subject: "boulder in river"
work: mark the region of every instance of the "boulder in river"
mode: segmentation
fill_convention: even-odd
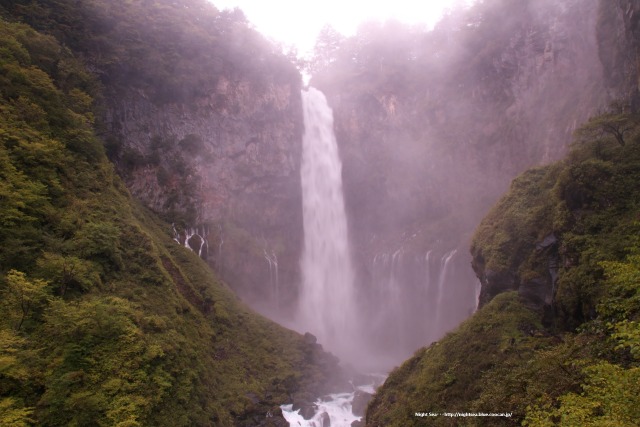
[[[323,412],[321,415],[320,419],[321,423],[321,427],[330,427],[331,425],[330,417],[328,413],[327,412]]]

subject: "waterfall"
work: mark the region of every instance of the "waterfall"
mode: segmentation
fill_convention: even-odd
[[[217,270],[218,272],[222,277],[223,273],[223,259],[222,257],[223,253],[224,235],[224,231],[222,225],[218,224],[219,234],[218,255],[217,266]]]
[[[472,300],[477,279],[468,271],[459,267],[464,260],[461,251],[435,242],[432,248],[418,247],[405,243],[373,255],[366,282],[362,283],[356,298],[355,274],[350,252],[341,176],[341,163],[333,128],[333,114],[321,92],[311,88],[302,92],[305,131],[303,141],[301,176],[303,207],[304,244],[301,260],[301,282],[296,313],[296,325],[300,332],[310,332],[317,336],[319,342],[342,359],[356,366],[385,369],[408,357],[418,348],[438,339],[450,329],[469,315],[469,309],[473,310],[477,303]],[[277,274],[277,262],[269,252],[264,252],[270,274]]]
[[[447,309],[443,306],[445,302],[444,299],[446,291],[445,284],[447,281],[447,274],[450,269],[450,264],[457,252],[456,248],[443,256],[441,260],[440,274],[438,280],[435,315],[434,327],[433,329],[436,334],[443,330],[443,310]]]
[[[206,258],[209,250],[207,236],[208,238],[208,229],[205,225],[200,228],[185,228],[182,233],[178,232],[174,224],[172,224],[173,234],[173,240],[182,245],[186,248],[198,254],[199,258]]]
[[[301,176],[303,208],[304,246],[301,262],[302,280],[299,298],[298,313],[299,324],[317,336],[320,342],[347,360],[351,358],[357,331],[354,292],[354,270],[352,266],[342,185],[341,166],[337,144],[333,131],[333,114],[323,94],[314,88],[302,92],[305,131],[303,141]]]
[[[278,263],[278,259],[276,254],[273,250],[270,252],[265,248],[263,248],[263,255],[268,264],[269,272],[269,283],[271,298],[276,308],[279,308],[279,286]]]
[[[462,269],[467,259],[459,248],[444,247],[435,241],[432,249],[411,248],[408,244],[393,248],[388,252],[380,252],[373,255],[370,265],[370,279],[367,285],[369,290],[364,308],[368,327],[364,334],[367,346],[379,360],[373,362],[395,364],[407,358],[417,349],[439,339],[448,331],[465,319],[477,306],[477,287],[478,281],[469,269]]]

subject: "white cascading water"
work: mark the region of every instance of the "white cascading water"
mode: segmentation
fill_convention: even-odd
[[[356,345],[357,318],[354,291],[354,273],[348,239],[347,223],[341,177],[342,167],[333,128],[333,113],[322,93],[314,88],[302,92],[305,131],[303,139],[301,175],[303,205],[304,247],[301,261],[302,279],[298,309],[298,325],[317,336],[319,342],[345,360],[352,362]]]
[[[177,230],[174,223],[172,226],[174,235],[173,240],[182,245],[186,248],[198,254],[198,256],[202,258],[208,256],[208,231],[207,227],[203,226],[200,228],[185,228],[183,232],[184,238],[182,236]]]
[[[435,318],[434,327],[434,335],[446,331],[443,325],[443,311],[447,309],[444,305],[445,291],[445,285],[447,280],[451,262],[457,253],[457,249],[454,249],[443,256],[441,260],[440,274],[438,281],[438,289],[437,293]]]
[[[276,254],[274,250],[269,251],[267,248],[263,248],[263,253],[264,257],[268,264],[269,272],[269,283],[271,298],[275,307],[278,309],[280,304],[279,297],[279,282],[278,263],[278,259]]]

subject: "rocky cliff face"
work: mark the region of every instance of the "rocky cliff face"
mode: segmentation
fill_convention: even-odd
[[[608,89],[616,99],[626,99],[631,101],[634,108],[640,107],[638,63],[640,56],[640,4],[631,0],[619,0],[615,2],[601,2],[597,31],[600,58],[605,68],[604,78]]]
[[[398,235],[427,216],[433,219],[454,215],[472,217],[468,222],[471,227],[516,174],[531,166],[550,162],[563,156],[575,127],[608,101],[597,37],[598,1],[522,2],[518,8],[491,1],[495,11],[488,7],[471,10],[466,17],[446,20],[431,33],[415,35],[404,41],[409,47],[399,46],[395,57],[385,56],[384,42],[369,35],[365,41],[378,56],[362,64],[336,61],[335,67],[350,72],[324,71],[313,81],[327,93],[336,115],[336,131],[344,160],[344,177],[358,241],[368,241],[374,230],[393,229],[392,234]],[[503,13],[497,26],[486,28],[494,24],[491,15]],[[390,28],[380,27],[380,38],[389,35]],[[374,68],[374,59],[383,64]],[[461,213],[466,208],[476,212]]]
[[[558,291],[558,270],[564,268],[569,268],[576,265],[577,260],[566,254],[566,244],[561,244],[555,234],[539,235],[546,232],[543,227],[533,232],[525,245],[526,251],[514,250],[510,262],[498,268],[488,266],[484,255],[476,246],[472,247],[473,259],[473,267],[482,284],[482,291],[480,297],[480,306],[485,305],[498,294],[510,290],[517,290],[527,301],[535,306],[550,310]],[[620,1],[620,2],[600,2],[597,10],[594,33],[599,61],[602,66],[602,80],[601,85],[609,99],[615,99],[630,106],[630,111],[637,111],[639,106],[638,77],[638,48],[640,40],[638,30],[640,19],[640,6],[633,2]],[[566,191],[567,205],[573,211],[579,210],[584,200],[584,190],[576,187]],[[585,304],[589,309],[583,308],[572,310],[564,316],[569,319],[576,317],[581,319],[590,315],[589,310],[594,310],[593,306]],[[523,275],[521,266],[525,262],[537,266],[537,272],[533,274],[527,269]],[[524,177],[512,183],[512,191],[518,191],[526,180]],[[537,189],[543,188],[549,183],[536,182]],[[484,231],[481,225],[477,235],[481,235]],[[531,172],[529,176],[535,176],[537,172]],[[528,251],[532,251],[536,256],[531,256]],[[514,237],[509,244],[518,239]],[[530,239],[537,234],[537,239]],[[579,217],[577,213],[573,212],[574,216]]]
[[[276,306],[280,291],[284,299],[291,296],[291,285],[296,281],[298,256],[302,234],[299,173],[302,130],[300,80],[295,78],[285,82],[271,81],[261,86],[243,77],[220,76],[217,85],[211,88],[208,95],[188,103],[154,103],[141,92],[130,92],[124,97],[113,97],[108,100],[106,126],[109,137],[116,140],[119,147],[117,164],[131,192],[145,204],[176,223],[177,238],[182,242],[196,233],[199,237],[186,242],[209,261],[236,290],[251,303],[261,307]]]

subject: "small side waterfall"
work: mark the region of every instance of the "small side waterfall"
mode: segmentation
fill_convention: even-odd
[[[299,298],[298,314],[299,324],[317,336],[320,342],[346,360],[351,359],[357,328],[357,319],[354,292],[354,271],[351,259],[341,175],[342,168],[336,140],[333,131],[333,114],[323,94],[314,88],[302,92],[305,131],[303,139],[303,150],[301,172],[303,207],[304,245],[301,263],[302,281]]]
[[[206,238],[208,233],[204,225],[201,229],[195,228],[185,229],[185,247],[197,253],[201,258],[208,253],[208,242]]]
[[[269,251],[267,248],[263,248],[263,255],[268,264],[269,272],[269,279],[270,295],[275,307],[279,309],[279,282],[278,263],[278,259],[276,254],[274,250]]]
[[[436,334],[444,329],[443,320],[443,310],[447,310],[444,306],[445,287],[448,272],[451,268],[451,262],[453,258],[457,253],[457,249],[454,249],[443,256],[441,260],[440,271],[437,287],[437,295],[435,313],[433,321],[433,327],[434,334]]]
[[[186,248],[198,254],[198,256],[204,259],[208,256],[209,247],[207,238],[209,233],[208,227],[204,226],[193,228],[185,228],[182,233],[178,232],[178,231],[173,223],[172,226],[174,235],[173,240],[182,245]]]
[[[217,270],[221,276],[224,272],[223,252],[224,238],[224,234],[222,225],[218,225],[219,237],[219,241],[217,255]]]
[[[367,312],[368,323],[371,327],[366,330],[366,341],[373,353],[380,356],[380,363],[392,364],[407,358],[417,349],[441,338],[443,334],[458,324],[474,311],[477,304],[477,280],[469,269],[465,268],[468,261],[460,248],[448,249],[430,249],[425,252],[401,247],[390,252],[375,254],[370,265],[370,288]]]

